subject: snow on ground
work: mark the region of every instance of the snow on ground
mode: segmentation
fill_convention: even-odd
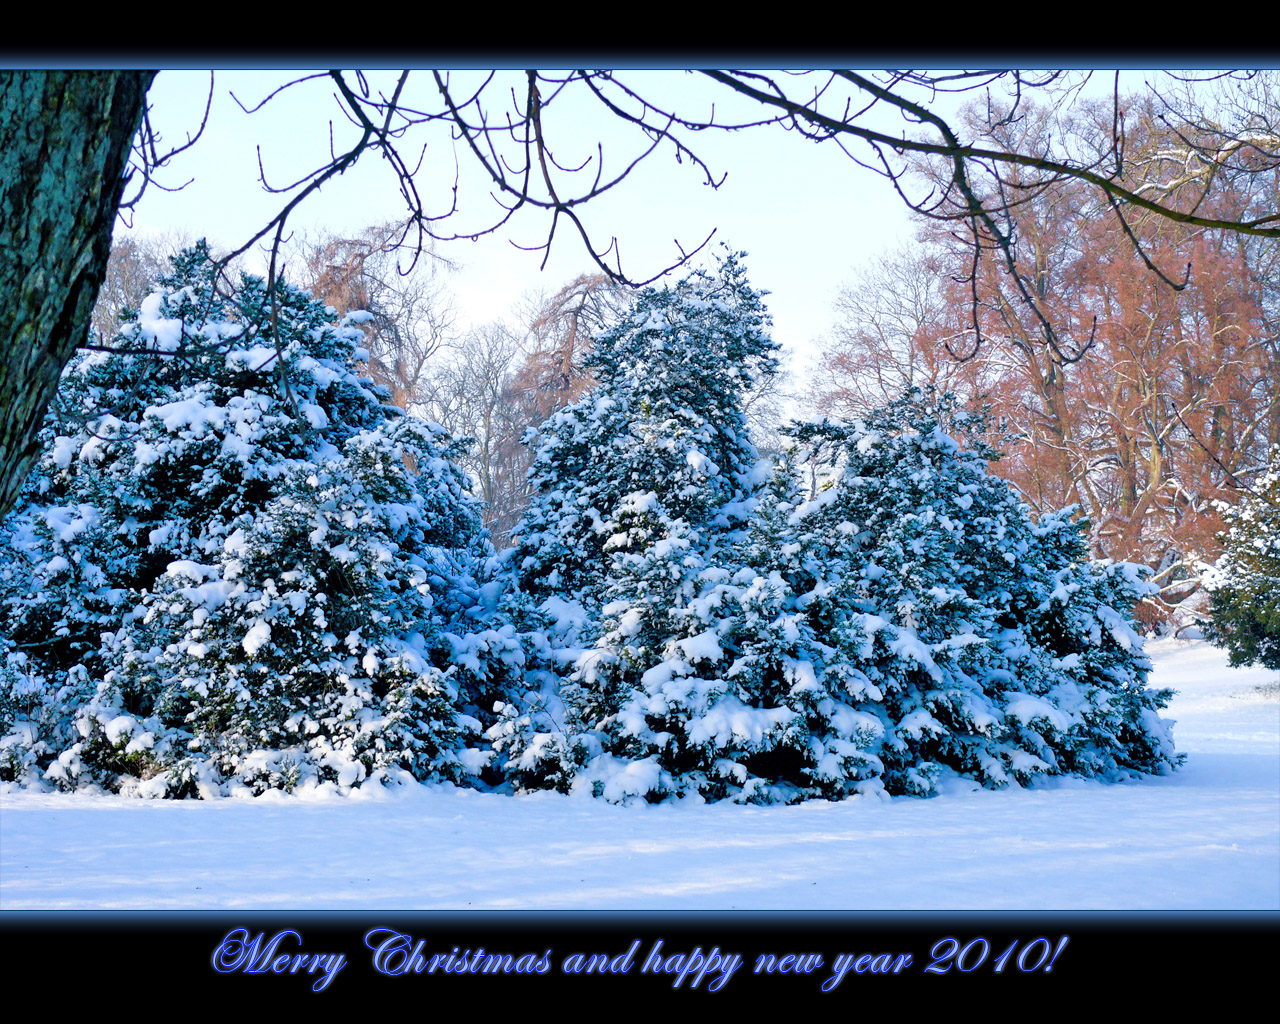
[[[254,800],[168,801],[8,792],[0,796],[0,908],[297,909],[940,909],[1280,909],[1280,673],[1227,667],[1225,654],[1201,642],[1164,640],[1148,646],[1157,668],[1152,683],[1179,691],[1169,709],[1178,748],[1191,756],[1177,774],[1118,786],[1069,779],[1035,790],[952,792],[930,800],[854,801],[768,808],[725,805],[621,807],[546,793],[516,798],[436,786],[309,801],[279,794]]]

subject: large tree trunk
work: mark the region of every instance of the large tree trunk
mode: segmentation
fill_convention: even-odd
[[[38,453],[37,435],[65,364],[84,340],[109,255],[114,218],[123,191],[130,144],[142,118],[147,90],[155,71],[0,71],[0,518],[13,507]]]

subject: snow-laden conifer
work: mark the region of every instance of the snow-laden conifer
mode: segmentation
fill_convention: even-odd
[[[633,547],[627,531],[647,529],[639,521],[651,513],[704,531],[731,529],[745,521],[746,510],[738,504],[750,491],[756,455],[747,436],[741,399],[760,377],[776,372],[776,344],[768,337],[769,318],[760,294],[749,287],[740,254],[728,253],[715,274],[699,269],[673,287],[642,289],[621,321],[598,335],[585,367],[598,384],[580,400],[554,414],[539,430],[531,477],[535,497],[514,534],[516,573],[526,593],[600,602],[611,552]]]
[[[1259,663],[1270,669],[1280,669],[1280,447],[1271,449],[1269,465],[1236,505],[1226,509],[1226,550],[1209,578],[1210,617],[1205,634],[1211,642],[1228,650],[1232,666]]]
[[[523,780],[594,792],[615,800],[678,794],[755,799],[791,798],[820,790],[816,777],[803,774],[828,754],[809,734],[808,702],[817,702],[813,649],[792,595],[775,572],[742,566],[741,551],[751,543],[749,525],[765,479],[745,427],[742,402],[748,390],[777,369],[763,297],[747,281],[740,254],[729,253],[715,272],[697,271],[673,287],[642,290],[625,318],[597,337],[590,365],[598,387],[543,425],[532,477],[538,492],[516,535],[513,566],[522,594],[542,612],[560,691],[539,694],[536,714],[512,707],[492,735]]]
[[[1127,773],[1161,773],[1177,765],[1168,724],[1156,715],[1170,694],[1145,687],[1149,665],[1129,616],[1133,603],[1149,589],[1139,566],[1091,561],[1069,510],[1035,520],[1014,489],[986,469],[986,452],[966,451],[939,426],[939,418],[918,393],[856,424],[805,424],[794,429],[797,439],[833,467],[825,488],[793,514],[796,541],[806,553],[812,588],[801,598],[819,638],[830,647],[826,679],[855,709],[880,721],[880,740],[869,749],[881,762],[880,780],[888,793],[932,794],[943,777],[958,774],[990,786],[1023,783],[1050,773],[1117,778]]]
[[[332,311],[282,282],[271,295],[263,280],[246,275],[234,292],[219,290],[204,244],[175,258],[173,272],[122,326],[108,353],[90,353],[67,370],[62,389],[64,416],[48,427],[44,454],[28,488],[29,502],[5,527],[16,557],[3,568],[4,616],[11,649],[9,676],[43,677],[41,707],[31,707],[30,684],[11,680],[2,723],[8,736],[24,736],[23,772],[68,787],[92,783],[153,796],[335,784],[345,788],[370,778],[458,778],[480,760],[464,749],[464,733],[479,724],[458,714],[453,627],[478,596],[471,572],[488,545],[464,476],[450,463],[444,431],[391,409],[361,370],[360,314],[335,324]]]

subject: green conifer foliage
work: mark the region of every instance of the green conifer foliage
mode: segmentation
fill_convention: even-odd
[[[61,398],[69,416],[47,428],[45,452],[28,487],[28,503],[5,526],[18,557],[0,570],[2,630],[26,660],[11,657],[3,733],[22,736],[22,773],[68,788],[91,784],[158,797],[328,785],[346,788],[371,778],[459,779],[484,759],[465,749],[465,734],[479,723],[460,715],[450,630],[476,598],[474,567],[490,550],[464,476],[447,458],[449,440],[440,428],[403,416],[362,373],[360,313],[338,324],[332,311],[282,282],[271,295],[263,280],[246,275],[234,291],[219,287],[204,243],[175,258],[173,272],[122,326],[109,352],[85,355],[65,374]],[[40,676],[43,698],[35,708],[24,680]]]
[[[796,450],[827,466],[825,484],[806,502],[797,492],[795,466],[785,462],[771,473],[756,460],[741,421],[741,384],[772,365],[760,298],[733,259],[716,276],[695,275],[674,288],[641,292],[628,316],[597,340],[597,389],[547,422],[535,466],[537,493],[511,559],[527,637],[552,685],[506,707],[490,735],[517,786],[586,791],[620,802],[678,797],[768,802],[937,792],[950,779],[999,788],[1063,774],[1112,779],[1169,771],[1180,762],[1159,711],[1170,695],[1146,687],[1149,667],[1128,611],[1148,587],[1138,566],[1091,562],[1069,510],[1035,520],[1015,490],[987,470],[988,451],[967,451],[939,426],[964,417],[916,392],[861,422],[796,425]]]
[[[833,648],[827,667],[854,708],[880,719],[883,737],[873,751],[882,761],[881,781],[888,793],[932,794],[944,776],[960,775],[996,787],[1056,773],[1117,778],[1130,773],[1164,773],[1178,764],[1168,725],[1157,716],[1170,694],[1145,687],[1150,667],[1128,611],[1148,588],[1139,566],[1090,561],[1070,510],[1035,521],[1015,490],[986,469],[986,451],[966,451],[941,429],[937,405],[917,392],[858,423],[803,425],[794,430],[800,442],[821,451],[833,470],[826,488],[794,516],[798,541],[808,556],[814,585],[802,599],[819,637]]]
[[[1230,664],[1236,666],[1260,663],[1270,669],[1280,669],[1280,448],[1272,448],[1268,471],[1255,483],[1252,494],[1243,494],[1238,505],[1226,509],[1226,550],[1210,580],[1210,617],[1205,631],[1209,641],[1228,650]]]

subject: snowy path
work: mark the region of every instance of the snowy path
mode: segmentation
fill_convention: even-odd
[[[1165,715],[1176,720],[1175,739],[1190,761],[1176,776],[1117,786],[1071,780],[1033,791],[955,792],[932,800],[820,803],[784,808],[658,806],[625,808],[544,793],[519,799],[437,787],[314,801],[280,796],[252,801],[170,802],[11,793],[0,798],[0,909],[76,908],[439,909],[1280,909],[1280,674],[1259,669],[1229,670],[1222,653],[1201,643],[1164,641],[1150,645],[1157,668],[1153,683],[1180,691]]]

